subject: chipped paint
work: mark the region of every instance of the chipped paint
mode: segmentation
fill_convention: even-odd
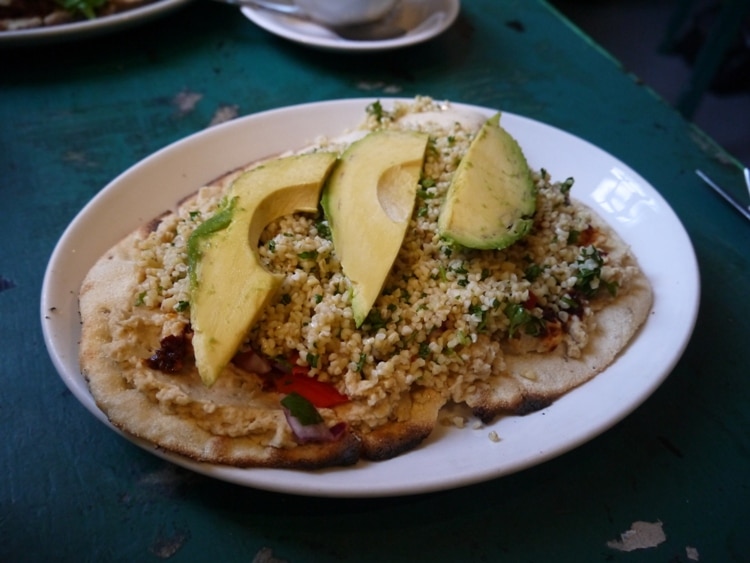
[[[236,105],[225,105],[223,106],[219,106],[209,124],[209,127],[223,123],[231,120],[237,117],[240,108]]]
[[[177,108],[180,115],[184,115],[194,110],[199,101],[203,98],[203,94],[193,92],[186,90],[179,93],[173,98],[172,102]]]
[[[81,151],[74,151],[68,150],[63,155],[63,160],[68,163],[82,167],[86,167],[93,168],[96,164],[90,160],[86,153]]]
[[[152,543],[149,550],[152,554],[161,559],[169,559],[177,553],[190,538],[190,534],[188,530],[175,528],[168,530],[161,529],[156,538]]]
[[[356,84],[356,86],[358,89],[366,91],[381,90],[385,93],[390,94],[396,94],[402,91],[401,87],[397,85],[389,84],[379,81],[371,82],[365,81],[361,81]]]
[[[193,475],[174,466],[168,465],[161,469],[147,473],[141,476],[137,484],[152,493],[155,492],[159,494],[175,494],[182,486],[188,486],[194,479]]]
[[[252,561],[252,563],[286,563],[286,560],[280,559],[274,556],[273,551],[267,547],[263,547],[257,552]]]
[[[621,551],[629,552],[639,549],[653,548],[666,541],[666,536],[663,530],[662,522],[659,521],[652,523],[640,521],[634,521],[630,529],[622,533],[619,540],[612,540],[607,542],[607,547]]]
[[[725,165],[737,165],[741,164],[737,160],[718,144],[701,129],[694,124],[690,124],[690,128],[688,134],[689,137],[699,148],[703,152],[708,156]]]

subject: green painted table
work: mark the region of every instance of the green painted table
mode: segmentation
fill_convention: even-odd
[[[390,53],[355,55],[319,52],[288,42],[254,26],[229,6],[197,1],[162,19],[108,36],[58,45],[4,48],[0,53],[0,219],[5,235],[0,251],[0,472],[0,561],[273,561],[392,561],[396,560],[507,561],[744,561],[750,560],[750,381],[748,368],[750,224],[703,185],[693,172],[699,167],[742,198],[740,165],[541,1],[473,0],[464,2],[458,21],[444,34],[425,44]],[[693,339],[670,377],[639,409],[606,433],[567,454],[523,472],[457,490],[385,499],[319,499],[259,491],[213,480],[171,465],[118,437],[83,409],[58,377],[46,353],[40,327],[39,298],[45,266],[59,235],[81,207],[116,175],[166,144],[205,128],[222,109],[243,115],[275,107],[317,100],[395,94],[409,96],[419,94],[505,109],[561,127],[594,143],[629,164],[659,190],[681,218],[695,245],[702,277],[701,309]],[[629,553],[607,544],[635,526],[636,537],[645,538],[637,522],[664,531],[665,540]]]

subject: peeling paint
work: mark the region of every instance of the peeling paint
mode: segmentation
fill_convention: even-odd
[[[169,531],[161,530],[159,534],[150,547],[149,550],[152,554],[161,559],[167,559],[175,555],[190,538],[190,531],[179,529],[174,529]]]
[[[361,81],[356,84],[357,88],[364,91],[381,90],[385,93],[390,94],[394,94],[398,93],[402,91],[402,87],[397,85],[387,84],[381,81],[370,82],[366,81]]]
[[[87,167],[92,168],[96,165],[93,161],[91,161],[85,152],[77,151],[70,151],[70,150],[64,153],[63,158],[64,162],[83,167]]]
[[[287,563],[286,560],[281,559],[277,558],[273,555],[273,551],[268,547],[264,547],[259,550],[257,554],[253,557],[252,563]]]
[[[236,105],[224,105],[219,107],[218,107],[210,123],[209,122],[209,127],[223,123],[231,120],[237,117],[240,108]]]
[[[199,101],[203,98],[203,94],[202,94],[185,90],[176,95],[173,99],[173,103],[177,108],[181,116],[184,115],[194,110]]]
[[[190,486],[195,479],[194,475],[187,472],[171,466],[142,475],[138,481],[138,485],[143,488],[140,492],[150,498],[154,495],[163,496],[172,496],[178,494],[182,488]]]
[[[622,533],[619,540],[612,540],[607,542],[607,547],[621,551],[629,552],[639,549],[653,548],[666,541],[666,536],[663,530],[662,522],[658,521],[653,523],[637,521],[632,524],[630,529]]]
[[[739,163],[703,131],[695,125],[690,124],[689,137],[699,148],[703,152],[710,157],[725,165],[737,165]]]

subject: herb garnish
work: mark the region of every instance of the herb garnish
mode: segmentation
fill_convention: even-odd
[[[482,308],[482,306],[478,304],[469,306],[469,312],[472,316],[476,317],[479,321],[477,327],[477,331],[481,332],[485,329],[487,320],[487,315],[488,311]]]
[[[420,358],[425,359],[430,356],[430,352],[429,343],[427,342],[423,342],[419,344],[419,347],[418,354]]]
[[[366,114],[373,116],[378,122],[382,122],[384,118],[388,117],[389,113],[384,109],[380,101],[378,100],[366,106]]]
[[[315,227],[318,233],[318,236],[327,240],[331,240],[331,232],[330,227],[327,221],[324,220],[316,222]]]
[[[614,296],[619,285],[615,282],[607,282],[601,279],[601,270],[604,263],[604,260],[599,250],[592,245],[581,249],[581,254],[577,260],[578,270],[576,275],[577,279],[575,286],[585,297],[592,297],[602,285]]]
[[[527,280],[531,282],[535,281],[543,271],[543,267],[536,263],[532,263],[525,269],[524,275]]]
[[[362,369],[367,358],[367,356],[365,353],[361,353],[357,362],[355,366],[355,372],[361,372]]]
[[[366,318],[364,324],[369,325],[372,330],[376,331],[380,329],[385,327],[387,323],[381,314],[380,310],[374,308],[371,309]]]
[[[58,5],[59,5],[67,11],[74,14],[80,14],[91,20],[96,17],[95,9],[102,7],[109,0],[55,0]]]
[[[560,186],[561,192],[567,195],[570,191],[574,184],[574,178],[570,177],[563,182],[562,182]]]
[[[295,417],[304,426],[308,426],[323,423],[323,418],[311,402],[297,393],[293,392],[281,399],[281,405],[287,409],[291,415]]]
[[[543,321],[532,314],[521,304],[517,303],[510,303],[505,307],[504,312],[510,322],[509,331],[509,335],[512,339],[519,329],[523,328],[525,333],[534,336],[540,335],[543,331]]]
[[[308,365],[312,368],[316,368],[318,367],[319,355],[313,354],[308,352],[306,355],[306,361]]]
[[[237,198],[235,197],[228,201],[224,200],[221,207],[216,213],[201,224],[192,232],[188,240],[187,248],[188,268],[191,286],[197,285],[197,276],[196,267],[202,255],[202,245],[206,238],[221,230],[225,229],[230,225],[236,204]]]
[[[305,251],[297,254],[297,256],[302,260],[313,260],[317,259],[318,255],[319,254],[317,250],[313,250],[309,251]]]

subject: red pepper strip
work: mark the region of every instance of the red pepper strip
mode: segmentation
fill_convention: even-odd
[[[288,394],[293,392],[297,393],[309,401],[316,407],[321,408],[329,408],[349,401],[348,397],[342,394],[332,385],[328,383],[320,381],[307,375],[307,368],[300,366],[294,366],[291,373],[273,377],[273,380],[276,391],[281,393]]]

